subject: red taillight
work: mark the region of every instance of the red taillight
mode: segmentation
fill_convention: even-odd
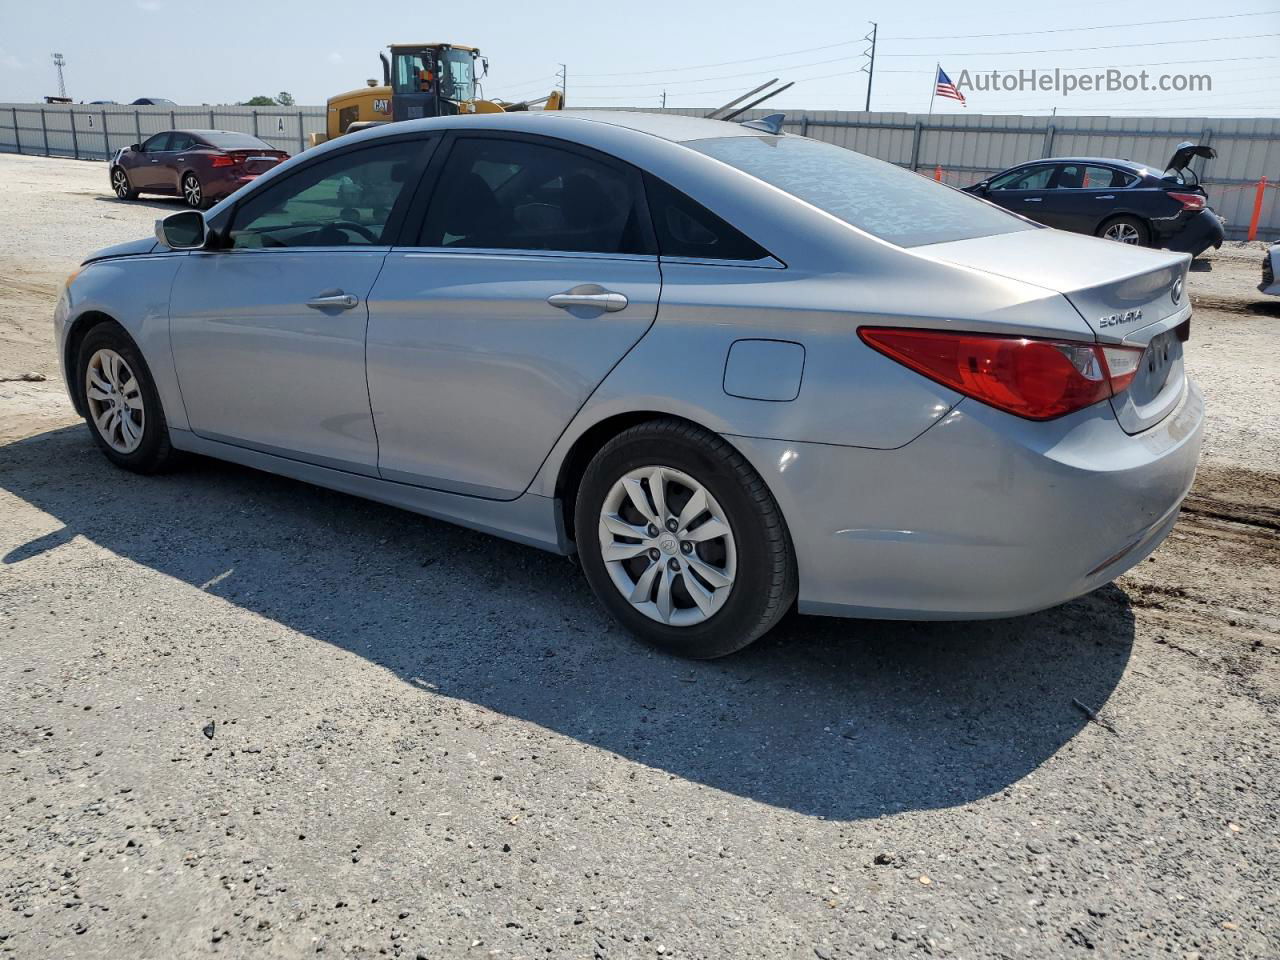
[[[1168,195],[1172,198],[1180,202],[1184,211],[1196,211],[1203,210],[1206,205],[1206,199],[1203,195],[1192,193],[1183,193],[1170,191]]]
[[[858,335],[873,349],[946,386],[989,405],[1027,419],[1048,420],[1086,407],[1125,390],[1137,372],[1141,348],[1103,346],[1098,344],[931,330],[887,328],[861,328]]]
[[[236,163],[236,159],[231,156],[223,154],[224,155],[214,155],[211,159],[211,166],[214,168],[231,167]]]

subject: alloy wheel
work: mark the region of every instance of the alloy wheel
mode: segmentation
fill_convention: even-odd
[[[123,454],[133,453],[142,442],[145,423],[145,411],[139,381],[123,357],[114,350],[103,348],[93,354],[86,368],[86,397],[91,418],[100,436],[114,450]]]
[[[188,206],[195,208],[199,207],[203,199],[201,186],[198,179],[192,174],[188,174],[183,180],[182,186],[184,199]]]
[[[666,466],[652,465],[631,470],[613,484],[601,507],[598,532],[602,558],[613,584],[637,611],[658,622],[680,627],[702,623],[722,608],[732,589],[737,568],[737,553],[733,534],[722,507],[702,484],[684,472]]]
[[[1103,234],[1104,238],[1118,242],[1129,244],[1138,244],[1140,239],[1139,232],[1132,224],[1121,222],[1109,226]]]
[[[117,168],[112,175],[112,182],[114,191],[119,199],[126,199],[130,190],[130,187],[127,175],[122,169]]]

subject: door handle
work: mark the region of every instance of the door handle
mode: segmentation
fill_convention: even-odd
[[[601,292],[599,293],[560,293],[551,295],[547,299],[547,303],[554,307],[565,309],[576,307],[585,307],[602,309],[607,312],[619,312],[629,305],[628,299],[624,294],[613,292]]]
[[[308,307],[321,310],[330,309],[351,309],[358,305],[360,299],[352,294],[344,293],[340,292],[322,294],[305,302]]]
[[[1097,197],[1094,199],[1105,200],[1111,200],[1115,199],[1115,195],[1102,195]]]
[[[1041,202],[1042,198],[1035,197],[1033,198],[1024,198],[1024,202],[1030,203],[1035,202]]]

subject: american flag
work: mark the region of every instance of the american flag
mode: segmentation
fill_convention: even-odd
[[[958,90],[944,71],[939,66],[937,70],[936,86],[935,91],[937,96],[953,99],[958,101],[963,105],[967,106],[964,95]]]

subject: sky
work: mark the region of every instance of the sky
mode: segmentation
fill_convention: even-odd
[[[854,4],[832,0],[650,0],[632,4],[560,0],[554,5],[504,1],[445,4],[388,0],[368,5],[330,0],[261,0],[257,3],[191,5],[177,0],[0,0],[0,102],[30,102],[58,92],[52,52],[63,53],[68,96],[80,101],[165,97],[183,104],[225,104],[286,90],[306,106],[382,75],[377,52],[393,42],[447,41],[479,47],[491,63],[484,94],[510,100],[548,94],[565,63],[569,107],[660,107],[664,90],[668,107],[714,107],[771,78],[796,84],[767,104],[783,111],[864,109],[867,94],[866,35],[878,23],[872,110],[909,112],[1067,114],[1191,116],[1280,116],[1280,3],[1275,0],[1175,0],[1137,5],[1104,0],[1039,4],[1001,0],[982,8],[935,0]],[[966,105],[943,97],[929,102],[937,63],[955,83],[993,70],[1147,71],[1153,84],[1164,74],[1208,74],[1210,91],[966,90]]]

